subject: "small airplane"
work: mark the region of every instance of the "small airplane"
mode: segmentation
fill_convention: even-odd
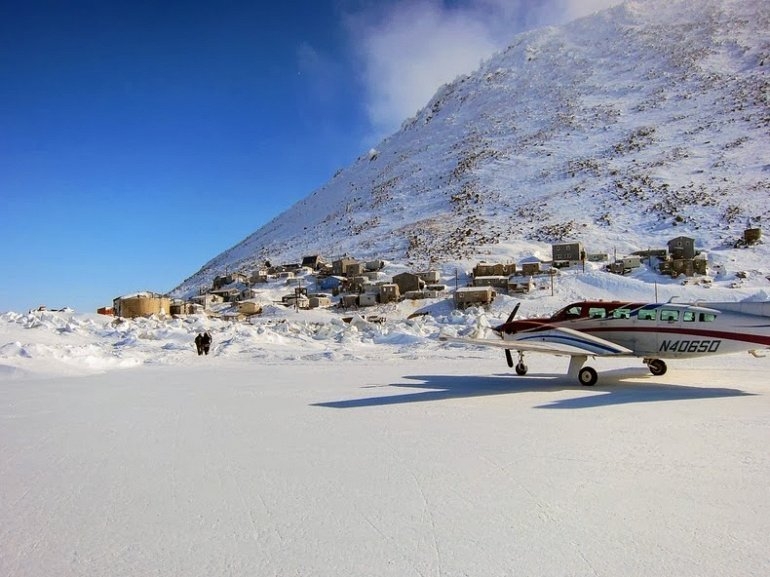
[[[504,348],[508,366],[515,368],[511,350],[519,353],[515,371],[520,376],[527,374],[528,368],[524,361],[524,352],[537,352],[570,357],[568,374],[576,378],[581,385],[591,386],[597,383],[597,371],[585,364],[588,357],[617,356],[641,357],[654,376],[666,374],[667,366],[663,359],[687,358],[747,351],[758,357],[760,349],[770,349],[770,302],[700,303],[695,304],[673,303],[645,303],[597,300],[576,302],[568,305],[547,318],[514,319],[521,303],[517,303],[506,322],[492,329],[502,340],[441,337],[447,341]]]

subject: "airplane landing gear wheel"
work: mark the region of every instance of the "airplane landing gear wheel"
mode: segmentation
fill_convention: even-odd
[[[527,365],[522,362],[520,362],[516,364],[515,369],[517,375],[522,376],[526,375],[528,370],[528,369]]]
[[[583,367],[578,374],[578,378],[581,385],[586,386],[593,386],[597,381],[598,377],[597,373],[593,368],[589,367]]]
[[[667,368],[665,362],[659,359],[652,359],[647,363],[650,371],[652,375],[659,376],[666,374]]]

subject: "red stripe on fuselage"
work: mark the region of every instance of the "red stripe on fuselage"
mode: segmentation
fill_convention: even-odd
[[[533,319],[511,322],[497,328],[503,332],[510,335],[521,332],[535,333],[556,328],[566,327],[593,335],[602,336],[596,333],[603,333],[612,332],[674,334],[705,338],[730,340],[749,343],[770,347],[770,335],[765,335],[693,328],[678,326],[674,327],[658,325],[646,326],[635,325],[631,326],[620,324],[621,320],[604,320],[612,324],[600,327],[580,326],[583,320],[590,322],[595,319],[578,319],[568,324],[564,323],[553,323],[549,320],[537,320]],[[607,339],[613,343],[612,339]]]

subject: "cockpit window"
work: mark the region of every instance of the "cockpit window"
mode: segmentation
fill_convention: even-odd
[[[716,314],[710,313],[700,313],[700,319],[699,317],[700,322],[712,322],[716,320]]]
[[[694,322],[696,318],[696,313],[693,311],[684,311],[682,316],[682,320],[685,322]]]
[[[582,307],[580,306],[575,306],[568,308],[566,311],[566,315],[569,317],[579,317],[581,313]]]

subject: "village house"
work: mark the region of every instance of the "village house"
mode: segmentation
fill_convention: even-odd
[[[196,314],[200,314],[205,309],[202,305],[192,302],[175,301],[170,304],[170,312],[171,316],[180,316]]]
[[[394,283],[385,283],[380,285],[379,286],[379,299],[381,303],[385,304],[393,302],[398,302],[400,299],[400,290],[398,285]]]
[[[585,252],[582,243],[579,242],[552,244],[552,259],[554,267],[565,267],[576,266],[585,260]]]
[[[258,298],[261,292],[260,290],[251,287],[247,287],[241,291],[238,300],[240,301],[244,300],[248,300]]]
[[[481,287],[488,286],[506,290],[508,283],[508,276],[498,275],[492,275],[488,276],[474,276],[473,281],[473,287]]]
[[[243,273],[235,272],[236,273],[231,273],[221,276],[216,276],[213,281],[212,288],[216,290],[229,285],[237,283],[247,284],[249,280],[249,276]]]
[[[616,274],[626,275],[635,269],[641,267],[641,257],[636,255],[632,255],[630,256],[626,256],[615,260],[615,262],[608,265],[608,270]]]
[[[221,296],[215,294],[207,293],[202,294],[191,297],[190,301],[194,303],[202,306],[204,310],[209,310],[213,305],[220,304],[224,302]]]
[[[210,294],[218,296],[221,298],[223,302],[235,302],[239,300],[241,296],[241,289],[234,287],[227,288],[222,288],[210,291]]]
[[[476,265],[473,270],[473,277],[488,276],[508,276],[515,273],[517,268],[515,263],[501,264],[503,263],[489,263],[483,262]]]
[[[435,270],[431,270],[427,271],[414,273],[427,284],[435,284],[440,282],[440,275],[439,271]]]
[[[378,300],[378,293],[365,292],[358,295],[358,305],[362,307],[367,307],[376,305]]]
[[[529,261],[531,262],[526,262],[521,265],[521,275],[526,276],[535,276],[541,274],[541,263],[538,261]]]
[[[310,309],[322,308],[326,308],[331,307],[332,303],[331,298],[327,295],[318,293],[320,294],[313,294],[308,297],[309,301],[308,305]]]
[[[332,291],[333,294],[336,295],[343,291],[347,283],[347,277],[333,275],[317,279],[317,288],[324,291]]]
[[[267,269],[259,269],[251,273],[249,280],[250,284],[256,284],[267,283],[269,279],[269,274]]]
[[[492,287],[487,286],[485,287],[461,287],[456,290],[454,294],[454,304],[457,309],[464,309],[470,306],[484,306],[493,302],[497,294]]]
[[[358,262],[356,259],[349,257],[343,257],[343,258],[333,261],[332,266],[332,274],[336,276],[343,276],[343,277],[348,275],[348,268],[358,264]]]
[[[534,282],[530,276],[526,281],[522,281],[522,276],[518,275],[512,275],[508,277],[507,287],[507,292],[510,294],[531,292],[534,288]]]
[[[682,236],[673,239],[668,242],[668,251],[672,259],[676,260],[679,259],[693,259],[695,256],[695,242],[693,238]]]
[[[320,255],[304,256],[301,265],[310,269],[314,271],[321,269],[325,263],[324,259]]]
[[[413,273],[405,272],[393,276],[392,281],[395,284],[399,286],[399,291],[402,295],[414,291],[421,291],[425,288],[426,284],[419,276]]]
[[[369,272],[382,270],[385,266],[385,262],[381,260],[372,260],[364,262],[364,267],[365,271],[369,271]]]

